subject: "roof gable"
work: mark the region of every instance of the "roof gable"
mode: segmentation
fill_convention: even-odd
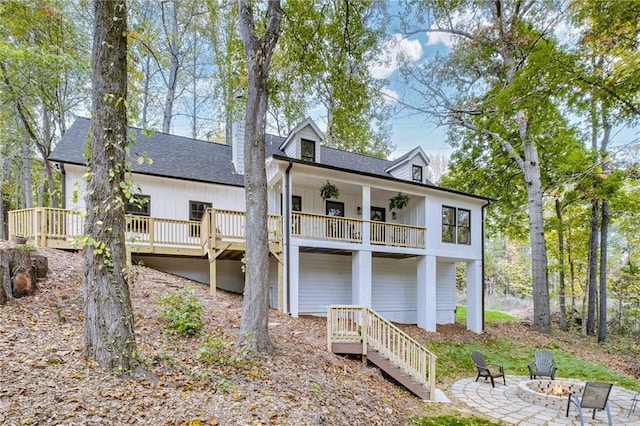
[[[418,146],[412,150],[395,160],[385,169],[385,171],[391,173],[393,170],[408,164],[415,160],[417,156],[420,161],[427,165],[431,162],[420,146]]]
[[[301,123],[292,130],[289,133],[280,146],[279,149],[284,152],[288,146],[295,141],[295,137],[303,130],[308,127],[313,131],[317,137],[316,141],[321,142],[324,138],[324,134],[310,117],[306,117],[308,118]]]

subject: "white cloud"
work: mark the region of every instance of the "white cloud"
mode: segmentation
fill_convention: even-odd
[[[382,94],[384,101],[387,105],[392,105],[397,103],[399,99],[399,96],[397,92],[393,90],[386,87],[382,88]]]
[[[381,49],[381,52],[375,60],[369,65],[369,69],[373,77],[377,79],[383,79],[389,77],[394,71],[398,69],[401,63],[405,61],[416,62],[422,55],[422,46],[418,40],[409,40],[405,38],[400,34],[394,34],[391,38],[384,43]]]
[[[444,32],[438,31],[433,31],[427,32],[427,45],[435,45],[440,43],[445,45],[446,47],[451,48],[453,44],[452,34]],[[433,27],[432,30],[436,30]]]

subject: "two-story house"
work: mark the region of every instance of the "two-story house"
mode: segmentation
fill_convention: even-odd
[[[302,314],[326,315],[328,305],[352,304],[370,307],[390,321],[415,324],[429,331],[435,331],[436,323],[453,323],[456,303],[456,263],[464,263],[466,273],[467,329],[482,333],[483,275],[483,215],[489,199],[435,186],[425,178],[429,160],[419,146],[396,160],[375,158],[323,146],[323,133],[309,118],[285,137],[266,135],[266,164],[271,245],[271,306],[295,316]],[[244,279],[242,270],[245,198],[243,186],[243,127],[235,125],[231,146],[160,133],[145,136],[137,129],[131,129],[135,138],[130,161],[131,176],[141,202],[128,205],[128,249],[133,259],[153,267],[210,284],[213,292],[216,287],[238,292],[243,291]],[[59,165],[63,173],[64,210],[44,212],[49,229],[39,234],[32,220],[22,220],[17,213],[13,216],[13,226],[35,236],[37,243],[57,247],[68,247],[74,235],[81,233],[85,163],[83,154],[90,123],[90,119],[78,118],[55,148],[49,159]],[[134,158],[144,152],[153,162],[137,162]],[[320,195],[323,186],[334,194],[330,199]]]

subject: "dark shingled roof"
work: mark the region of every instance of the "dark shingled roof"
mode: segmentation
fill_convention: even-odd
[[[131,148],[131,155],[129,159],[131,171],[144,174],[211,183],[211,182],[239,186],[244,186],[244,176],[235,174],[232,165],[232,150],[230,146],[158,132],[154,132],[151,136],[144,136],[139,128],[128,128],[134,133],[136,141]],[[91,120],[86,118],[77,118],[56,146],[49,158],[52,161],[82,165],[86,164],[83,154],[84,150],[84,144],[88,136]],[[284,139],[276,136],[269,136],[266,152],[269,156],[271,150],[275,153],[284,154],[277,148]],[[138,164],[136,159],[145,152],[153,164]]]
[[[232,146],[218,144],[159,132],[155,132],[149,137],[142,134],[139,128],[129,128],[135,135],[136,141],[131,148],[130,167],[133,172],[151,175],[205,182],[240,186],[244,186],[244,177],[234,173],[232,162]],[[320,166],[326,166],[389,178],[393,177],[385,169],[396,162],[322,146]],[[52,161],[82,165],[86,164],[83,154],[85,142],[88,136],[91,120],[86,118],[77,118],[56,146],[49,158]],[[266,157],[274,155],[284,157],[285,153],[278,148],[285,138],[273,135],[266,135]],[[140,164],[135,160],[145,152],[153,160],[152,164]]]

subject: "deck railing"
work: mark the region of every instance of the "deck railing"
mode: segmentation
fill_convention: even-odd
[[[362,354],[366,355],[370,347],[376,350],[408,374],[415,380],[427,386],[430,391],[431,398],[435,398],[435,365],[437,357],[423,346],[390,322],[386,320],[369,308],[361,306],[345,305],[334,305],[328,307],[327,320],[327,344],[330,351],[333,342],[346,343],[356,343],[362,345]]]
[[[246,220],[244,212],[208,209],[201,222],[195,221],[159,218],[135,215],[126,215],[126,242],[134,246],[157,247],[197,248],[203,246],[210,234],[214,241],[222,239],[227,240],[244,241]],[[84,212],[50,208],[34,208],[9,211],[9,235],[20,235],[31,238],[36,245],[63,248],[75,248],[84,232]],[[270,243],[280,243],[282,232],[280,216],[270,215],[268,219]]]
[[[299,237],[313,239],[336,240],[354,243],[362,243],[363,226],[371,226],[370,241],[373,244],[412,248],[425,248],[425,235],[426,229],[422,227],[373,221],[299,212],[292,212],[292,235]]]
[[[358,243],[362,242],[362,220],[332,216],[298,212],[292,212],[292,231],[293,235],[305,238],[316,239],[336,240],[350,242]]]
[[[425,248],[425,228],[416,226],[395,224],[383,222],[371,221],[371,244],[377,244],[413,248]]]
[[[214,241],[240,242],[246,240],[246,213],[241,211],[212,209],[207,209],[203,217],[201,224],[201,228],[204,233],[202,245],[206,243],[205,239],[208,234]],[[273,244],[280,243],[282,238],[281,216],[275,215],[268,215],[269,244]]]
[[[127,242],[136,245],[143,245],[152,247],[156,245],[161,246],[173,246],[196,247],[200,247],[200,235],[201,229],[200,222],[196,221],[172,219],[165,219],[135,215],[126,215],[126,236]]]

